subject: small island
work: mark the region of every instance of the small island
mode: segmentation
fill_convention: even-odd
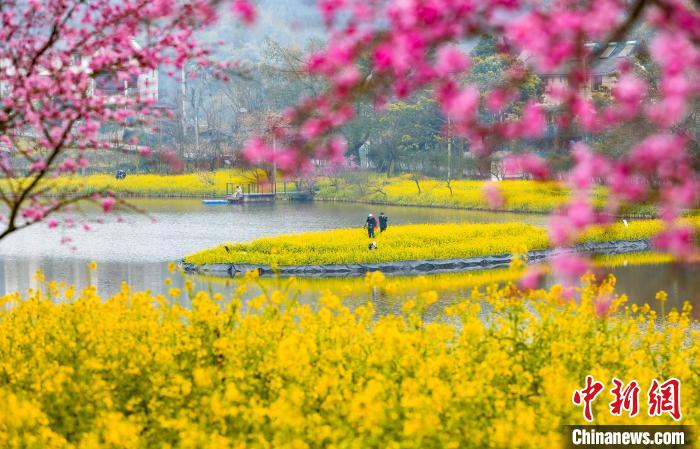
[[[327,276],[340,275],[361,275],[366,272],[380,269],[384,272],[398,274],[420,272],[465,271],[472,269],[498,268],[509,265],[513,253],[526,254],[530,260],[544,259],[552,253],[546,230],[538,226],[521,223],[479,224],[430,224],[393,226],[373,239],[368,238],[363,228],[292,234],[258,239],[247,243],[226,243],[185,257],[182,262],[187,271],[226,276],[255,269],[267,274]],[[645,251],[649,249],[649,238],[660,230],[662,225],[659,220],[640,220],[626,224],[618,223],[588,231],[573,250],[601,254]],[[376,249],[368,249],[371,242],[376,242]],[[700,223],[695,217],[692,221],[697,228]]]

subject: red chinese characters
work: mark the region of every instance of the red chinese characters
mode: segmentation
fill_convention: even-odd
[[[616,378],[611,379],[615,387],[610,392],[616,397],[613,401],[609,403],[611,415],[621,416],[623,410],[627,411],[630,417],[636,416],[639,412],[639,395],[640,389],[638,384],[635,379],[625,386],[623,382]]]
[[[678,422],[682,416],[680,401],[680,380],[676,378],[671,378],[660,384],[657,379],[653,379],[647,394],[648,400],[648,416],[661,416],[666,413]],[[615,397],[609,404],[610,413],[614,416],[621,416],[625,410],[630,418],[637,416],[640,409],[639,400],[640,386],[637,381],[633,380],[626,384],[620,379],[612,377],[613,388],[609,392]],[[605,387],[603,383],[595,380],[591,375],[587,375],[585,387],[579,390],[575,390],[572,397],[573,405],[584,407],[583,416],[589,422],[593,421],[592,403]]]
[[[680,405],[680,381],[674,377],[661,384],[655,379],[654,379],[648,392],[648,399],[649,403],[648,414],[651,416],[660,416],[664,413],[667,413],[676,421],[680,420],[682,415]]]
[[[576,406],[584,405],[584,418],[591,423],[593,420],[593,415],[591,407],[591,404],[596,397],[603,391],[604,387],[603,383],[594,380],[591,375],[586,375],[586,385],[584,389],[574,391],[572,401]]]

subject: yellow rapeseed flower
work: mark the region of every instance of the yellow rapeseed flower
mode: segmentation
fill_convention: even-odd
[[[615,292],[613,276],[599,281],[589,275],[575,291],[575,302],[562,287],[522,292],[513,284],[476,288],[462,300],[450,300],[446,315],[441,313],[440,291],[432,278],[385,280],[380,294],[386,295],[386,284],[397,284],[397,290],[411,292],[405,303],[388,296],[375,308],[376,291],[366,301],[343,305],[344,296],[330,287],[314,298],[297,301],[297,293],[278,288],[283,282],[264,284],[253,276],[229,302],[193,287],[191,308],[148,292],[138,292],[126,285],[113,297],[101,298],[94,287],[75,292],[72,301],[61,301],[61,293],[71,289],[56,283],[43,284],[26,295],[13,294],[0,298],[0,448],[38,447],[52,449],[300,447],[378,447],[415,449],[427,447],[557,447],[561,442],[561,425],[585,423],[581,410],[572,404],[571,396],[589,373],[606,385],[606,392],[593,403],[597,424],[620,424],[620,418],[610,416],[607,394],[612,376],[637,381],[644,392],[652,379],[678,378],[682,384],[683,425],[700,420],[699,397],[693,378],[700,369],[700,333],[690,303],[662,317],[648,305],[610,313],[604,320],[595,315],[592,303],[603,298],[620,305],[627,299]],[[672,418],[638,414],[634,424],[670,424]],[[171,297],[183,293],[173,287]]]

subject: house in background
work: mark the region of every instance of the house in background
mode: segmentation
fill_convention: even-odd
[[[633,63],[636,59],[640,49],[640,42],[635,40],[609,43],[606,48],[601,50],[599,42],[586,44],[590,51],[600,53],[589,66],[590,75],[586,89],[589,97],[597,93],[611,92],[618,80],[620,63],[627,62]],[[560,140],[554,122],[554,112],[559,103],[547,95],[546,90],[542,97],[541,104],[548,113],[548,128],[545,138],[541,141],[542,150],[553,150],[569,144]],[[551,72],[539,73],[544,86],[568,83],[567,74],[570,68],[577,61],[571,61],[561,65],[558,69]],[[571,136],[574,140],[585,139],[586,136]]]
[[[609,44],[592,63],[589,68],[590,74],[589,82],[587,87],[590,92],[598,92],[607,89],[612,89],[617,81],[619,73],[619,67],[622,62],[633,60],[637,55],[639,48],[639,41],[627,41],[625,42],[614,42]],[[575,60],[568,63],[562,64],[557,70],[550,72],[538,73],[544,85],[561,83],[566,85],[567,81],[567,74]],[[585,45],[593,52],[600,52],[599,43],[590,43]],[[556,105],[556,103],[545,94],[543,100],[543,105]]]
[[[115,74],[107,74],[99,75],[94,78],[92,89],[94,95],[101,95],[110,96],[123,95],[129,98],[137,97],[145,101],[152,101],[154,104],[158,102],[159,96],[159,82],[160,78],[158,68],[145,71],[137,76],[133,75],[125,79],[119,80]],[[87,66],[87,61],[78,58],[73,64],[80,66]],[[136,51],[141,50],[142,46],[132,39],[131,44]]]

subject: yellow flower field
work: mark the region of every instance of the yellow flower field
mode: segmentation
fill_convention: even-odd
[[[644,394],[653,379],[663,380],[675,375],[682,383],[682,424],[696,424],[700,414],[700,397],[697,373],[700,368],[700,335],[688,305],[661,318],[647,307],[625,306],[626,298],[614,295],[614,277],[598,283],[589,277],[577,294],[581,300],[566,300],[560,287],[523,293],[509,285],[503,288],[488,287],[447,308],[444,316],[427,322],[424,318],[440,299],[429,287],[405,302],[400,315],[378,316],[370,303],[348,310],[339,296],[327,291],[316,305],[303,305],[278,290],[251,297],[244,283],[233,298],[192,291],[192,310],[184,309],[165,297],[130,291],[126,284],[119,295],[103,300],[89,287],[78,294],[49,282],[22,298],[18,293],[0,299],[0,447],[9,449],[148,448],[198,449],[205,448],[527,448],[563,447],[562,425],[584,423],[582,409],[572,405],[571,396],[589,374],[609,386],[613,376],[628,381],[636,378]],[[611,416],[607,405],[612,398],[607,388],[592,405],[596,424],[657,424],[673,422],[667,415],[651,418],[645,413],[643,393],[640,399],[642,412],[635,418]],[[594,302],[611,299],[612,315],[596,317]],[[379,284],[386,281],[376,276],[367,281]],[[254,285],[255,277],[250,273],[245,280]]]
[[[204,172],[176,175],[138,174],[128,174],[125,179],[117,180],[113,174],[97,174],[86,176],[77,175],[60,177],[43,181],[41,187],[48,189],[48,193],[53,193],[69,191],[88,192],[109,190],[119,194],[146,196],[170,195],[175,196],[221,196],[226,194],[226,183],[237,183],[242,184],[254,182],[254,175],[236,170],[224,170],[215,172]],[[19,180],[1,180],[6,184],[12,182],[26,182],[20,178]]]
[[[327,179],[320,181],[316,197],[322,199],[357,201],[410,205],[441,206],[474,209],[490,209],[484,197],[482,190],[487,181],[467,180],[455,180],[451,182],[452,193],[444,180],[427,179],[420,181],[421,193],[419,193],[415,182],[405,175],[388,179],[378,175],[371,178],[371,186],[363,186],[363,192],[357,186],[341,180],[337,188]],[[498,188],[506,201],[502,210],[526,212],[550,212],[570,199],[568,188],[557,182],[541,182],[525,180],[516,181],[502,181],[497,183]]]
[[[485,200],[483,190],[488,181],[474,180],[455,180],[451,182],[452,193],[443,180],[425,179],[420,181],[421,191],[419,195],[415,182],[405,175],[387,179],[379,174],[369,174],[368,181],[362,182],[362,188],[345,180],[336,180],[334,184],[330,179],[320,178],[316,184],[315,198],[321,200],[359,201],[371,203],[459,208],[486,210],[491,209]],[[101,174],[64,176],[42,182],[42,186],[47,187],[49,193],[58,191],[89,192],[107,189],[116,193],[143,196],[205,196],[224,195],[227,183],[243,184],[254,183],[256,178],[266,179],[264,173],[259,173],[257,177],[252,173],[234,169],[211,172],[199,172],[177,175],[129,174],[122,180],[116,180],[113,174]],[[571,192],[560,182],[542,182],[527,180],[500,181],[496,185],[506,200],[502,211],[545,213],[551,212],[568,200]],[[640,206],[627,212],[635,214],[654,215],[653,207]],[[12,180],[2,179],[0,183],[5,190],[11,188],[11,183],[20,183],[29,181],[21,179]],[[600,203],[605,195],[599,188],[595,195],[595,201]]]
[[[368,251],[367,246],[368,239],[366,231],[360,228],[296,234],[264,238],[241,244],[228,243],[187,256],[183,261],[195,264],[236,263],[291,265],[326,264],[457,258],[479,256],[509,254],[513,248],[524,247],[530,250],[548,248],[547,232],[544,228],[521,223],[498,223],[494,224],[432,224],[391,226],[387,232],[376,236],[378,251]],[[622,223],[589,231],[584,238],[588,241],[632,240],[648,238],[661,230],[663,224],[656,220],[632,221],[626,228]],[[695,226],[700,228],[700,219],[694,219]]]
[[[185,257],[185,262],[198,264],[231,262],[261,264],[295,265],[331,263],[378,262],[387,261],[453,258],[508,253],[515,246],[524,246],[528,248],[543,248],[547,246],[547,237],[544,229],[531,225],[519,223],[498,224],[434,224],[391,226],[388,232],[377,235],[376,240],[379,250],[367,251],[368,238],[366,230],[359,228],[305,233],[258,239],[248,243],[223,245]]]

